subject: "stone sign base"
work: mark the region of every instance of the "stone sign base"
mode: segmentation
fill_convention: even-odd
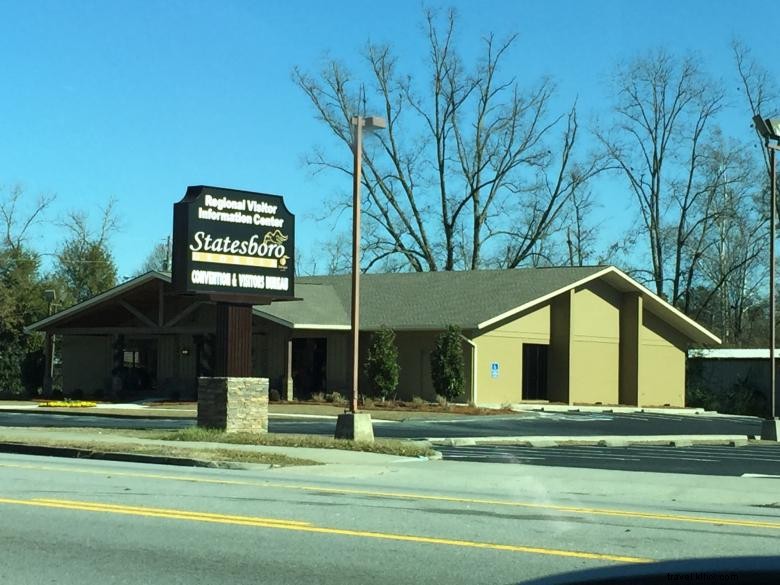
[[[220,429],[229,432],[268,433],[268,396],[269,380],[265,378],[222,378],[200,377],[198,381],[198,426]]]

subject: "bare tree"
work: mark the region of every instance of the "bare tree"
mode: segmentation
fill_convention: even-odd
[[[70,211],[61,224],[70,234],[65,240],[57,255],[57,265],[53,275],[61,282],[64,289],[62,296],[66,304],[81,302],[117,284],[117,271],[109,246],[110,237],[118,229],[119,223],[116,211],[116,200],[112,197],[101,210],[100,220],[95,230],[90,224],[88,215],[81,211]]]
[[[569,266],[585,266],[595,254],[595,249],[599,225],[592,223],[590,219],[596,204],[591,191],[582,191],[574,190],[571,194],[571,202],[566,219],[566,236],[567,262]]]
[[[678,304],[695,278],[707,233],[717,217],[711,201],[721,175],[703,175],[701,171],[707,157],[713,154],[705,147],[714,118],[724,106],[724,91],[706,77],[693,58],[678,59],[663,51],[658,51],[618,67],[614,80],[616,95],[615,122],[609,131],[597,130],[596,135],[608,157],[626,179],[639,211],[652,266],[649,276],[658,294]]]
[[[33,227],[43,221],[45,213],[57,197],[51,194],[40,194],[31,204],[25,205],[26,194],[21,185],[15,185],[6,191],[5,195],[0,201],[0,221],[2,221],[2,245],[15,252],[19,252],[29,237]]]
[[[135,275],[136,277],[151,271],[171,272],[172,255],[170,235],[165,240],[155,243],[152,249],[149,253],[141,266],[137,271]]]
[[[780,91],[775,80],[771,78],[767,70],[753,59],[749,49],[741,41],[735,40],[732,44],[732,50],[740,82],[740,88],[749,109],[750,117],[758,115],[764,117],[775,113],[780,106]],[[759,147],[765,163],[767,171],[769,171],[769,161],[768,154],[758,133],[753,133]]]
[[[387,129],[377,135],[364,153],[364,212],[368,237],[364,238],[365,258],[369,266],[397,267],[419,271],[473,269],[486,265],[517,266],[531,259],[558,220],[573,191],[586,183],[600,169],[597,158],[586,164],[576,164],[574,159],[578,126],[575,107],[566,115],[550,115],[548,110],[555,86],[547,78],[526,89],[515,77],[504,75],[503,68],[515,41],[514,35],[501,42],[491,34],[484,39],[482,55],[473,67],[465,66],[455,47],[456,18],[451,10],[441,22],[433,12],[426,12],[427,74],[423,79],[402,73],[390,47],[370,44],[364,52],[370,80],[368,88],[356,83],[343,65],[330,60],[317,77],[295,68],[292,77],[313,103],[318,116],[349,150],[352,142],[351,118],[369,111],[382,114],[388,121]],[[334,170],[351,175],[350,159],[319,150],[306,160],[317,170]],[[553,131],[562,120],[564,128],[553,147]]]
[[[702,172],[712,176],[713,191],[708,201],[714,213],[715,220],[695,250],[700,253],[699,272],[695,281],[689,280],[681,307],[695,318],[709,321],[709,325],[718,331],[727,343],[738,344],[742,342],[745,316],[763,303],[758,294],[766,273],[765,260],[768,244],[766,230],[768,215],[766,202],[762,199],[761,184],[755,182],[757,166],[749,150],[741,143],[720,137],[710,146],[713,153]]]

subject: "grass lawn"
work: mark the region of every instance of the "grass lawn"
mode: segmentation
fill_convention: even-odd
[[[335,439],[331,437],[310,435],[235,433],[226,433],[219,430],[193,427],[174,431],[142,431],[143,435],[131,433],[135,436],[141,436],[145,438],[172,441],[203,442],[231,444],[296,447],[338,449],[376,453],[410,457],[430,457],[437,453],[426,443],[421,444],[416,442],[387,439],[377,439],[373,442],[363,442]]]
[[[85,451],[84,456],[88,458],[90,454],[111,453],[126,453],[192,459],[212,462],[265,464],[279,467],[288,466],[319,465],[319,463],[311,460],[272,453],[265,453],[226,448],[222,449],[203,449],[183,448],[171,445],[146,445],[70,439],[65,438],[54,441],[37,439],[21,444],[32,444],[42,446],[76,449]]]

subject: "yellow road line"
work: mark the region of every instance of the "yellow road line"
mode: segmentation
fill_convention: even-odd
[[[95,508],[99,508],[107,510],[118,510],[147,512],[151,510],[157,513],[168,514],[176,514],[182,516],[190,516],[194,519],[218,519],[227,520],[246,521],[249,517],[243,516],[229,515],[199,512],[193,512],[180,510],[159,508],[137,507],[122,505],[106,504],[93,502],[89,502],[88,505]],[[269,518],[251,517],[252,522],[273,523],[279,523],[300,526],[308,526],[312,524],[308,522]],[[54,499],[36,498],[29,501],[58,506],[74,505],[74,501]],[[88,504],[84,502],[76,502],[80,505]]]
[[[496,499],[472,498],[404,492],[391,492],[349,488],[339,488],[267,481],[229,480],[149,473],[66,468],[55,466],[24,464],[11,464],[1,463],[0,467],[8,467],[61,472],[116,476],[221,485],[245,486],[266,489],[281,489],[334,494],[380,497],[405,500],[421,500],[547,510],[564,513],[632,518],[673,522],[706,524],[779,530],[780,522],[699,516],[667,514],[615,509],[580,507]]]
[[[177,510],[150,508],[79,501],[38,499],[34,500],[22,500],[6,498],[0,498],[0,504],[32,506],[114,514],[161,518],[223,524],[248,526],[323,534],[348,536],[469,548],[473,548],[595,560],[628,563],[644,563],[653,561],[646,558],[568,550],[442,538],[368,531],[320,527],[294,521],[278,520],[241,516],[233,516]]]

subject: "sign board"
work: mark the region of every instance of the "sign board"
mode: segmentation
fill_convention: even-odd
[[[496,379],[499,375],[500,367],[498,362],[492,362],[491,365],[491,378]]]
[[[174,205],[172,282],[177,292],[261,297],[281,299],[294,297],[294,217],[287,209],[281,196],[206,186],[190,186],[182,200]]]

